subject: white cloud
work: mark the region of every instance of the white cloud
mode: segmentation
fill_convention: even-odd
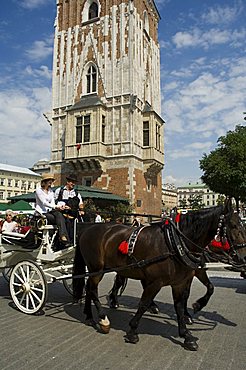
[[[207,150],[211,148],[212,144],[212,142],[208,141],[210,142],[194,142],[190,144],[187,145],[186,148],[202,150]]]
[[[199,162],[204,153],[208,153],[217,146],[217,141],[220,136],[224,136],[228,130],[234,130],[236,125],[243,122],[243,111],[245,111],[246,81],[246,57],[239,58],[214,59],[209,63],[215,68],[208,71],[203,70],[203,63],[199,64],[195,62],[191,63],[190,73],[193,73],[193,77],[182,81],[176,89],[167,91],[168,98],[164,101],[165,115],[165,119],[167,123],[165,126],[165,161],[168,165],[165,169],[165,174],[174,176],[173,173],[179,173],[180,177],[200,177]],[[168,82],[172,87],[172,76],[170,73]]]
[[[202,30],[196,27],[189,31],[182,32],[178,32],[171,38],[177,49],[192,47],[190,48],[200,47],[206,49],[214,45],[229,44],[232,46],[236,43],[237,45],[242,42],[242,46],[246,37],[246,31],[245,27],[240,30],[233,30],[235,31],[227,30],[222,30],[214,28],[203,32]]]
[[[50,153],[50,127],[43,117],[43,112],[50,108],[51,94],[50,89],[44,88],[34,89],[27,94],[27,92],[12,90],[0,92],[0,112],[1,134],[1,140],[3,144],[0,147],[0,158],[4,158],[6,163],[10,164],[30,167],[38,160],[43,157],[49,157]]]
[[[242,9],[241,3],[240,1],[239,6],[235,5],[234,7],[224,6],[216,6],[213,8],[209,8],[208,12],[202,15],[202,20],[210,24],[223,24],[230,23],[236,20],[237,16],[241,13]]]
[[[170,1],[171,0],[155,0],[156,5],[159,6],[163,6],[167,5]]]
[[[36,78],[37,77],[46,78],[47,80],[51,80],[52,76],[52,71],[47,68],[49,67],[42,65],[41,65],[39,69],[35,69],[31,67],[33,66],[28,65],[25,69],[25,72],[28,76]]]
[[[44,5],[50,4],[52,2],[49,0],[22,0],[18,3],[24,8],[29,9],[31,9],[29,10],[37,8]]]
[[[26,50],[25,54],[30,60],[39,62],[40,61],[45,59],[50,56],[53,52],[53,42],[51,38],[46,39],[48,40],[44,40],[36,41],[34,42],[30,49]]]

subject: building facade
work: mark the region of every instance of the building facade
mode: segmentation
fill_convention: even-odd
[[[52,128],[51,157],[50,165],[59,183],[64,182],[67,174],[72,171],[77,173],[81,185],[94,186],[128,198],[136,211],[157,214],[161,213],[162,189],[162,179],[161,174],[164,164],[163,120],[161,114],[160,71],[160,56],[158,38],[158,25],[160,16],[153,0],[57,0],[57,15],[55,23],[54,55],[53,66],[53,92],[52,111],[48,118]]]
[[[169,214],[172,209],[176,207],[177,207],[177,202],[178,198],[177,193],[177,189],[173,186],[169,184],[164,184],[162,190],[162,210]]]
[[[183,208],[189,208],[189,199],[199,196],[201,197],[201,203],[206,207],[210,207],[219,205],[218,204],[218,199],[221,195],[212,191],[204,184],[199,183],[193,184],[189,183],[189,184],[181,187],[177,187],[178,201],[178,207]]]
[[[50,161],[47,159],[41,159],[35,163],[32,167],[31,169],[32,171],[41,175],[45,173],[49,173],[50,171]]]
[[[10,197],[34,192],[37,186],[40,181],[41,176],[27,168],[25,168],[14,166],[3,164],[0,163],[0,203],[8,203],[8,198]]]

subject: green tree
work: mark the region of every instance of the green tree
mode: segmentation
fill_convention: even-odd
[[[186,199],[181,199],[180,202],[180,207],[183,208],[187,208],[188,207]]]
[[[191,209],[196,210],[200,209],[204,207],[204,204],[202,202],[202,195],[200,194],[196,194],[194,195],[193,195],[188,198],[189,204],[191,208]]]
[[[225,196],[224,196],[220,194],[217,199],[217,205],[223,205],[225,201]]]
[[[235,127],[235,131],[228,131],[225,136],[221,136],[218,140],[218,147],[208,155],[206,153],[200,161],[200,168],[204,173],[201,178],[206,185],[212,190],[218,193],[223,194],[231,198],[234,197],[236,202],[237,209],[239,209],[239,201],[245,201],[246,197],[246,127],[239,125]]]

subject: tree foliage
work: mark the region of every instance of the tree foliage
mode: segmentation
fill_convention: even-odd
[[[189,206],[192,208],[190,209],[196,210],[200,209],[204,207],[204,205],[202,201],[202,195],[200,194],[195,194],[193,195],[188,198],[189,204]]]
[[[200,169],[204,172],[201,178],[206,185],[213,191],[230,197],[234,197],[238,208],[239,201],[245,201],[246,197],[246,127],[239,125],[237,125],[234,131],[228,131],[226,135],[218,138],[218,147],[209,154],[204,154],[202,159],[200,161]]]

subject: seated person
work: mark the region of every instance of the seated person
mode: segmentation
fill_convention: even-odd
[[[13,220],[14,216],[14,214],[12,210],[8,209],[5,213],[5,221],[3,223],[2,228],[2,232],[18,232],[18,224],[17,222]]]
[[[65,220],[63,216],[62,212],[66,207],[66,205],[56,205],[55,202],[54,193],[51,188],[52,185],[55,180],[54,176],[50,174],[44,174],[42,177],[41,184],[40,188],[37,188],[36,193],[36,197],[35,216],[41,216],[46,217],[49,223],[57,225],[60,239],[61,242],[66,248],[72,245],[69,241],[68,233],[66,227]]]
[[[66,206],[62,212],[65,219],[68,233],[71,241],[73,240],[74,236],[74,220],[76,219],[80,222],[84,222],[83,217],[84,213],[83,208],[83,201],[81,195],[75,187],[75,185],[78,181],[76,174],[69,174],[66,178],[66,184],[63,186],[57,188],[55,192],[55,201],[58,206]]]

